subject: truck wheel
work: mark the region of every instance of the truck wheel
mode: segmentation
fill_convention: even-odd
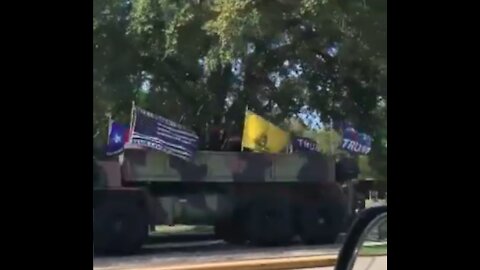
[[[249,206],[246,222],[246,234],[248,239],[252,244],[261,245],[276,245],[285,244],[292,240],[294,232],[291,215],[291,205],[285,200],[269,199],[267,200],[263,199],[261,200],[256,200]]]
[[[327,244],[334,243],[337,237],[342,230],[347,212],[344,204],[328,203],[327,204],[311,205],[303,205],[299,210],[298,216],[299,226],[299,234],[303,242],[307,244]]]
[[[216,222],[214,230],[215,230],[215,235],[226,242],[232,244],[242,244],[245,242],[245,238],[241,227],[243,225],[242,224],[234,222],[233,220],[225,218]]]
[[[148,221],[146,211],[140,207],[134,204],[117,201],[110,201],[94,209],[94,222],[93,226],[94,242],[94,248],[97,253],[122,254],[129,254],[138,251],[148,237]]]

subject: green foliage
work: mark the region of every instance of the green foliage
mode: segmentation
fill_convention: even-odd
[[[224,66],[239,57],[243,57],[247,51],[247,47],[248,37],[260,36],[260,15],[257,9],[254,5],[254,0],[221,0],[213,2],[211,9],[216,15],[204,24],[204,28],[206,34],[215,38],[215,43],[207,53],[206,64],[208,71],[215,70],[219,64]]]
[[[360,172],[359,179],[362,179],[373,178],[377,180],[387,180],[380,173],[374,170],[370,164],[370,160],[369,156],[360,156],[358,157],[358,161]]]
[[[359,130],[374,135],[375,142],[370,159],[371,166],[386,174],[386,149],[381,142],[386,139],[387,68],[386,29],[387,25],[386,0],[264,0],[260,1],[248,0],[99,0],[94,2],[93,14],[94,48],[94,133],[101,132],[95,137],[98,143],[106,137],[106,113],[111,113],[117,120],[128,122],[132,100],[152,111],[203,130],[212,125],[223,124],[227,130],[240,131],[246,107],[278,123],[296,114],[305,105],[320,112],[323,120],[349,119]],[[335,140],[334,135],[321,135],[318,141]]]

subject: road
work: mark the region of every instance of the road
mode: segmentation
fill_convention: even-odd
[[[93,258],[94,270],[110,270],[168,266],[185,264],[189,265],[202,263],[221,262],[226,262],[261,259],[285,258],[289,258],[309,256],[334,255],[338,254],[340,244],[312,246],[307,246],[303,245],[298,242],[286,247],[265,247],[241,246],[228,244],[221,240],[212,240],[212,237],[201,236],[194,238],[188,238],[180,242],[175,238],[164,238],[153,239],[149,244],[145,246],[141,253],[136,255],[119,257],[105,256],[101,256]],[[357,261],[353,270],[386,270],[386,256],[379,257],[362,257]],[[335,267],[324,267],[322,268],[312,268],[309,270],[333,270]]]
[[[227,261],[257,259],[262,259],[286,257],[292,257],[316,255],[337,255],[340,245],[305,246],[298,244],[286,247],[259,247],[230,245],[220,240],[214,240],[212,241],[201,241],[182,243],[175,243],[153,244],[146,246],[142,253],[134,256],[114,257],[98,257],[94,258],[93,262],[95,270],[111,270],[124,268],[128,268],[152,266],[160,266],[182,264],[188,264]]]

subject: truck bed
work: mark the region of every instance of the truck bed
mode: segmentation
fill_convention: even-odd
[[[334,174],[334,160],[320,153],[304,154],[270,154],[246,152],[226,152],[198,151],[193,161],[187,161],[156,151],[133,149],[125,151],[123,160],[124,180],[131,182],[210,182],[214,183],[251,182],[287,182],[326,181],[333,180]]]

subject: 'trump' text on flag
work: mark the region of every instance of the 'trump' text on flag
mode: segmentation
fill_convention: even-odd
[[[318,145],[317,147],[317,142],[309,138],[303,137],[293,137],[291,143],[293,152],[319,152]]]
[[[360,133],[353,128],[349,126],[343,130],[343,135],[341,148],[351,153],[356,154],[362,154],[366,155],[371,151],[372,138],[368,135],[364,133]]]
[[[186,160],[192,159],[197,149],[199,138],[196,134],[183,126],[170,120],[137,107],[134,107],[132,114],[132,130],[131,143],[135,145],[139,145],[164,152],[170,155]]]

